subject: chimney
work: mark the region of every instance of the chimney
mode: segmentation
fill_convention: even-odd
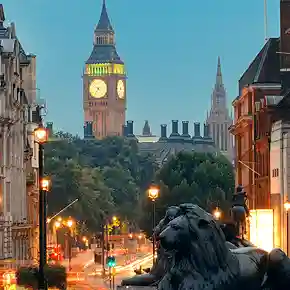
[[[46,124],[46,128],[48,133],[48,137],[51,138],[53,135],[53,122],[47,122]]]
[[[0,4],[0,27],[3,27],[3,24],[5,20],[5,16],[4,11],[3,4]]]
[[[189,131],[189,122],[187,121],[182,121],[182,137],[186,138],[190,138]]]
[[[288,0],[280,0],[280,55],[280,70],[282,86],[282,91],[285,92],[290,88],[290,60],[289,56],[290,48],[290,38],[289,40],[290,34],[290,1]]]
[[[205,123],[204,124],[204,138],[210,138],[209,125]]]
[[[128,130],[127,125],[122,125],[122,135],[123,137],[127,137],[127,132],[128,134],[127,130],[127,128]]]
[[[87,125],[85,121],[83,128],[84,135],[84,139],[87,139],[88,138],[87,129]]]
[[[177,137],[181,135],[178,133],[178,120],[172,120],[172,134],[171,132],[170,137]]]
[[[84,131],[84,138],[91,139],[89,138],[93,138],[93,122],[91,121],[87,121],[85,122]]]
[[[134,121],[130,120],[128,121],[127,122],[127,137],[135,137],[134,135],[133,122]]]
[[[200,128],[200,123],[199,122],[195,122],[194,125],[194,137],[201,137]]]
[[[165,124],[161,124],[161,138],[160,136],[159,141],[162,141],[167,140],[167,125]]]

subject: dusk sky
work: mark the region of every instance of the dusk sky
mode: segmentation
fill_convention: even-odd
[[[211,93],[214,85],[218,55],[221,57],[222,68],[229,106],[238,93],[238,79],[264,43],[264,0],[203,0],[107,0],[108,12],[116,33],[117,51],[125,63],[128,72],[127,93],[127,118],[135,121],[135,134],[140,133],[144,120],[148,119],[155,134],[159,134],[161,123],[169,123],[174,119],[203,122],[210,105]],[[46,99],[48,110],[47,121],[53,121],[56,128],[83,136],[82,73],[84,65],[92,50],[94,26],[98,23],[101,10],[101,0],[3,0],[6,22],[16,22],[16,32],[26,52],[37,55],[37,85],[41,92],[41,97]],[[269,36],[275,37],[279,36],[279,0],[269,0],[268,7]]]

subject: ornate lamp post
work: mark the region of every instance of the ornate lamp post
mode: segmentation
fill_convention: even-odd
[[[44,178],[44,150],[43,145],[47,142],[48,138],[48,134],[46,129],[42,125],[42,121],[40,117],[40,123],[39,127],[34,130],[34,138],[35,142],[39,144],[39,150],[38,154],[39,164],[39,254],[39,289],[47,290],[47,284],[45,278],[44,271],[44,267],[47,261],[46,250],[46,240],[47,222],[46,224],[47,218],[47,212],[46,214],[47,206],[47,192],[49,189],[50,181],[46,178]]]
[[[289,218],[290,202],[288,201],[284,203],[284,207],[286,211],[286,231],[287,247],[287,255],[288,257],[290,253],[289,252]]]
[[[159,188],[155,186],[151,186],[148,190],[148,196],[151,200],[152,202],[152,221],[153,231],[156,225],[156,207],[155,202],[156,200],[159,196]],[[155,260],[156,244],[156,238],[153,232],[152,239],[153,237],[153,264],[155,264]]]

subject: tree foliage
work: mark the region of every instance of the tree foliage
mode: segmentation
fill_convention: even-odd
[[[155,179],[160,188],[160,196],[156,201],[157,221],[163,216],[168,206],[173,205],[177,205],[181,203],[194,203],[211,212],[217,206],[223,209],[225,215],[228,210],[229,204],[234,188],[234,175],[232,165],[224,156],[205,153],[187,152],[180,152],[166,163],[157,173]],[[143,211],[148,213],[148,215],[144,215],[140,221],[141,225],[148,234],[152,229],[151,215],[152,211],[150,201],[146,196],[143,201]]]
[[[109,137],[102,140],[82,140],[67,133],[60,132],[55,135],[54,141],[48,142],[45,146],[45,168],[46,174],[52,179],[52,187],[48,197],[48,210],[51,215],[56,213],[78,197],[80,201],[64,212],[64,215],[72,216],[81,221],[85,221],[87,227],[93,231],[99,230],[104,218],[114,215],[118,215],[120,219],[135,223],[141,196],[143,195],[145,188],[152,182],[157,167],[152,156],[148,155],[144,156],[139,153],[136,141],[126,139],[119,137]]]

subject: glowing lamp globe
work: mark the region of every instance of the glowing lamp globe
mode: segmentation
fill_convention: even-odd
[[[290,202],[285,202],[284,205],[285,210],[288,211],[290,210]]]
[[[38,128],[34,130],[35,141],[40,144],[45,143],[48,139],[48,133],[46,129],[47,128],[39,127]]]
[[[54,225],[56,227],[54,228],[59,228],[61,225],[62,224],[58,221],[56,221]]]
[[[68,220],[67,222],[67,226],[70,227],[74,226],[73,225],[73,221],[72,220]]]
[[[153,201],[157,199],[159,195],[159,188],[155,187],[151,187],[150,189],[149,187],[148,193],[148,197]]]
[[[221,211],[218,209],[216,209],[213,213],[213,215],[217,221],[218,220],[221,218]]]
[[[45,191],[49,191],[50,181],[49,179],[45,178],[43,178],[40,182],[40,184],[41,190]]]

